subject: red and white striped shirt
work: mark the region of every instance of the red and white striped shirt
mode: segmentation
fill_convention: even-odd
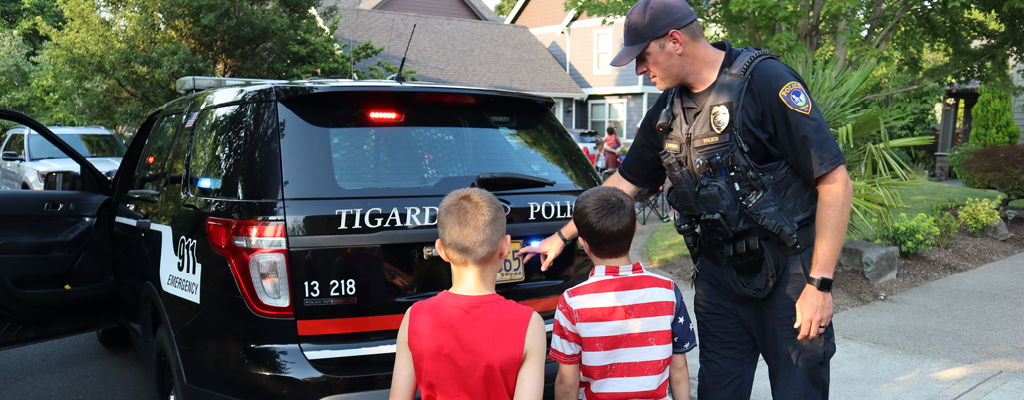
[[[562,364],[581,364],[580,399],[666,399],[671,355],[689,352],[696,346],[696,337],[680,293],[672,280],[647,272],[639,262],[629,266],[595,266],[588,280],[566,291],[560,299],[555,313],[550,358]]]

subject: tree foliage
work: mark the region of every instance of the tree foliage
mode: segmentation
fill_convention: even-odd
[[[515,6],[518,0],[502,0],[494,6],[494,12],[498,15],[502,17],[508,17]]]
[[[362,70],[353,70],[352,65],[378,55],[384,49],[367,42],[349,49],[329,34],[337,27],[336,8],[331,8],[319,16],[312,11],[321,4],[319,0],[58,0],[54,5],[60,17],[21,19],[19,24],[36,28],[43,44],[34,48],[30,39],[0,41],[5,50],[0,63],[18,68],[0,70],[0,104],[27,112],[46,123],[97,124],[123,129],[137,126],[149,111],[178,96],[173,87],[177,78],[190,75],[257,78],[296,79],[320,76],[382,78],[398,69],[383,60]],[[24,9],[40,0],[22,0]]]
[[[816,58],[835,58],[838,69],[876,61],[880,67],[875,73],[880,81],[865,98],[871,100],[925,87],[934,82],[947,83],[954,81],[984,80],[989,70],[987,61],[995,56],[1008,55],[1024,61],[1024,0],[703,0],[692,0],[691,4],[707,28],[714,27],[715,36],[730,40],[734,45],[768,48],[778,55],[806,51]],[[575,9],[593,16],[623,17],[636,0],[567,0],[565,10]]]

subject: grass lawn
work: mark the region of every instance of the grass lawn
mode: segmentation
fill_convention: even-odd
[[[895,217],[904,212],[910,218],[919,213],[929,213],[935,204],[946,204],[949,198],[962,202],[969,198],[980,198],[995,199],[1001,193],[994,191],[954,186],[925,180],[918,180],[920,185],[903,187],[903,193],[910,208],[893,210]],[[657,231],[648,242],[646,248],[648,256],[653,264],[657,265],[668,260],[689,256],[682,236],[677,234],[672,224],[665,224]],[[858,239],[873,240],[873,229],[865,225],[854,217],[850,222],[858,224],[862,231],[861,235],[848,235],[846,240],[854,240]],[[1010,209],[1024,210],[1024,200],[1018,200],[1010,203]]]

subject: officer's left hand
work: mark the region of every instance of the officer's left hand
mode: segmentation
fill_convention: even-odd
[[[824,332],[826,326],[830,323],[833,312],[833,300],[830,292],[823,292],[811,285],[806,285],[796,304],[796,322],[793,328],[799,330],[797,340],[812,339]]]

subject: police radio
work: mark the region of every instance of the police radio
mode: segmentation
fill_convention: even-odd
[[[674,119],[674,114],[672,108],[675,98],[677,89],[673,89],[670,94],[668,103],[665,108],[661,112],[656,127],[659,132],[665,135],[667,135],[671,128],[672,123]]]

